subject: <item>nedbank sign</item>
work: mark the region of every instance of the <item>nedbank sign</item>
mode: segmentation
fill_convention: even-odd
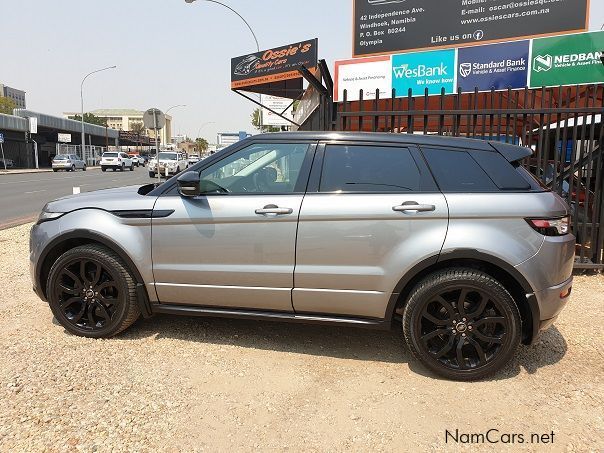
[[[532,47],[532,59],[530,79],[530,87],[552,86],[597,83],[604,81],[604,66],[601,60],[604,49],[604,32],[594,32],[548,38],[534,39]]]

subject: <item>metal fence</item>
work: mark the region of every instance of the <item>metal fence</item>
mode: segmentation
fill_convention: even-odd
[[[522,163],[546,185],[561,195],[569,204],[572,215],[572,231],[577,237],[577,255],[574,267],[584,269],[604,269],[604,159],[602,155],[604,132],[602,117],[604,110],[604,85],[584,85],[580,86],[533,89],[448,94],[429,96],[428,91],[422,96],[413,96],[411,91],[400,98],[394,89],[389,99],[381,99],[379,90],[369,93],[371,99],[361,90],[352,102],[345,90],[343,101],[337,104],[332,129],[339,131],[366,131],[417,134],[433,134],[495,140],[530,147],[535,153]]]
[[[100,162],[102,154],[105,152],[106,148],[104,147],[88,145],[85,146],[82,153],[81,145],[74,145],[62,144],[58,143],[56,146],[56,154],[73,154],[77,155],[80,159],[84,160],[88,166],[95,166]]]

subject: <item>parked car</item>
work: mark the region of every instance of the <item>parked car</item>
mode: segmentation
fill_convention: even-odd
[[[69,171],[74,171],[77,169],[81,169],[85,172],[87,168],[86,163],[75,154],[59,154],[54,157],[52,161],[52,168],[55,173],[60,170]]]
[[[457,138],[400,134],[330,133],[283,133],[259,135],[243,140],[194,165],[189,171],[160,185],[103,190],[65,198],[47,204],[31,232],[31,269],[35,292],[48,303],[58,322],[70,333],[88,337],[110,337],[128,328],[138,317],[161,313],[314,323],[387,329],[397,322],[413,355],[433,372],[451,379],[469,380],[482,378],[508,364],[520,343],[530,344],[555,321],[571,293],[575,238],[568,232],[569,208],[558,195],[542,187],[518,162],[530,155],[532,150],[509,144]]]
[[[194,165],[200,161],[200,156],[197,154],[192,154],[188,156],[188,164],[189,166],[193,166]]]
[[[133,161],[129,155],[123,152],[105,152],[102,156],[100,164],[103,172],[104,172],[108,169],[112,169],[114,171],[118,170],[123,171],[127,168],[131,171],[135,170]]]
[[[6,165],[6,169],[10,168],[14,168],[14,161],[11,159],[6,158],[4,159],[0,158],[0,169],[4,169]]]
[[[153,158],[149,163],[148,169],[150,177],[155,177],[158,171],[162,175],[166,175],[166,168],[169,175],[174,175],[179,173],[186,169],[188,165],[185,157],[183,153],[174,151],[161,151],[159,154],[159,171],[158,168],[157,158]]]

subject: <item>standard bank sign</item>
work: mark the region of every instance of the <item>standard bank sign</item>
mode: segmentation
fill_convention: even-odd
[[[522,41],[458,49],[458,65],[457,84],[463,92],[473,91],[477,88],[481,91],[508,89],[508,88],[517,89],[523,88],[527,85],[529,66],[529,53],[530,41]]]

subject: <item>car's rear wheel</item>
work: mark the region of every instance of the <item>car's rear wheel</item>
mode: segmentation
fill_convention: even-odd
[[[134,164],[131,164],[130,169],[130,171],[134,171]]]
[[[434,372],[449,379],[464,380],[480,379],[497,371],[510,361],[518,346],[521,336],[521,323],[518,309],[511,295],[497,280],[482,271],[466,268],[452,268],[429,275],[412,290],[403,312],[403,330],[406,341],[413,355]]]
[[[120,169],[121,172],[124,172],[125,168],[125,164],[123,163],[122,162]]]
[[[57,172],[59,170],[57,169],[53,169],[53,172]]]
[[[87,169],[86,165],[83,166],[83,171],[86,171]]]
[[[101,167],[102,172],[106,172],[107,168],[105,167]]]
[[[73,172],[75,172],[76,169],[75,165],[72,165],[71,170]]]
[[[54,316],[65,329],[76,335],[94,338],[110,337],[124,330],[137,320],[140,313],[137,303],[135,281],[123,262],[114,252],[102,246],[94,244],[76,247],[62,254],[51,268],[47,284],[47,292],[50,307]]]

